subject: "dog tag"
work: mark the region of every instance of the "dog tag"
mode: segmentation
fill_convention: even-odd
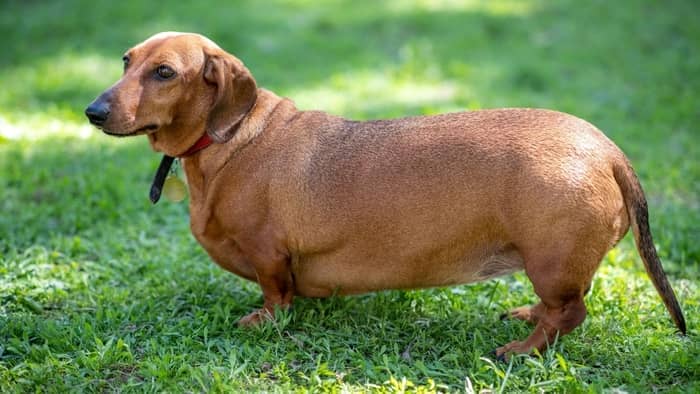
[[[163,189],[163,193],[167,200],[171,202],[180,202],[186,198],[187,194],[187,188],[184,182],[174,174],[169,174],[166,178],[164,182]]]

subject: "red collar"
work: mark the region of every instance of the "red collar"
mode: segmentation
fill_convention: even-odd
[[[194,145],[192,145],[186,152],[176,157],[182,158],[190,156],[199,151],[211,145],[214,141],[210,137],[208,133],[206,133],[196,141]]]
[[[166,177],[170,171],[175,157],[164,154],[155,176],[151,187],[149,197],[153,204],[157,203],[160,197]],[[201,137],[184,153],[176,157],[182,158],[190,156],[199,151],[209,146],[214,142],[206,132],[202,137]]]

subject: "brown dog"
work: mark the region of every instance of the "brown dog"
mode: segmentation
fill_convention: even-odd
[[[292,102],[258,87],[243,63],[200,34],[160,33],[126,52],[124,76],[85,110],[91,122],[112,136],[147,135],[153,150],[181,158],[190,189],[191,230],[215,262],[231,272],[260,284],[264,297],[264,307],[242,318],[239,323],[248,326],[268,317],[276,307],[290,307],[293,296],[326,297],[335,294],[355,294],[385,289],[407,289],[468,283],[524,269],[541,301],[536,306],[517,308],[510,315],[537,324],[531,337],[497,348],[498,356],[538,349],[581,324],[587,314],[583,298],[604,255],[632,228],[644,265],[678,328],[685,333],[684,317],[656,253],[648,225],[646,201],[637,178],[624,154],[594,126],[571,115],[540,109],[498,109],[358,123],[317,111],[298,111]]]

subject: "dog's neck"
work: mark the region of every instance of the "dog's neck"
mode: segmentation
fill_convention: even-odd
[[[210,137],[208,133],[204,133],[194,144],[184,153],[177,157],[184,158],[193,155],[201,150],[206,148],[214,142],[212,138]]]
[[[238,129],[230,140],[223,143],[214,143],[209,146],[181,159],[183,169],[187,177],[191,198],[196,199],[203,189],[206,182],[210,181],[221,168],[241,149],[247,145],[263,132],[274,112],[283,99],[268,90],[258,88],[258,98],[255,104],[248,114],[241,122]]]

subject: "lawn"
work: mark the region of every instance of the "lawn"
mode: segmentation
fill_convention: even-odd
[[[365,0],[314,2],[304,0],[177,2],[167,3],[138,1],[100,2],[69,0],[48,2],[9,0],[0,9],[0,371],[0,392],[247,392],[251,391],[502,392],[700,392],[700,264],[700,4],[696,1],[531,1]],[[657,248],[685,312],[689,330],[687,337],[679,336],[647,276],[630,235],[605,257],[586,302],[590,312],[585,323],[541,355],[514,357],[510,363],[495,363],[490,353],[499,345],[530,334],[526,323],[497,319],[504,310],[536,300],[524,274],[463,286],[323,299],[296,299],[295,309],[256,329],[239,329],[234,322],[262,302],[258,287],[219,269],[190,235],[187,203],[150,205],[147,192],[160,156],[151,152],[145,139],[112,139],[89,127],[82,113],[89,101],[119,78],[123,51],[162,29],[203,32],[243,60],[263,87],[294,99],[301,109],[323,109],[355,120],[506,106],[545,107],[572,113],[599,126],[628,154],[646,190]]]

